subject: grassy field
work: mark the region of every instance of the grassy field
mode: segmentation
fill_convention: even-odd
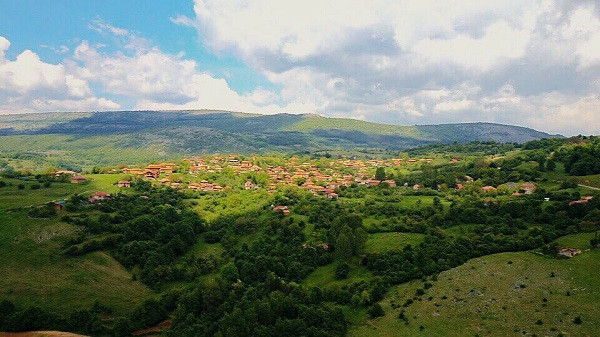
[[[66,183],[54,183],[50,188],[30,189],[31,181],[7,180],[12,185],[0,189],[0,299],[8,299],[20,306],[35,305],[57,313],[66,314],[77,309],[89,308],[101,294],[101,303],[112,309],[115,314],[125,314],[152,292],[140,282],[132,281],[131,274],[105,252],[97,252],[80,257],[68,258],[63,255],[61,245],[77,232],[76,228],[59,220],[59,217],[47,219],[32,219],[27,216],[28,206],[68,197],[72,194],[102,190],[115,193],[116,189],[112,184],[119,179],[119,175],[92,175],[90,183],[78,185]],[[17,189],[17,183],[22,183],[27,187],[22,190]]]
[[[532,252],[504,253],[474,259],[463,265],[440,274],[437,281],[429,281],[434,285],[421,296],[415,296],[416,290],[424,287],[421,280],[393,287],[381,303],[386,312],[385,316],[375,319],[368,319],[362,311],[356,314],[359,323],[352,328],[349,336],[524,336],[557,336],[561,333],[567,336],[596,336],[600,328],[600,287],[598,283],[600,272],[600,250],[585,251],[580,255],[570,259],[556,259],[538,255]],[[593,234],[579,234],[558,239],[560,244],[583,249],[589,248],[589,240]],[[406,307],[402,307],[406,300],[413,298],[414,303]],[[403,309],[407,323],[398,317]],[[581,325],[573,322],[578,315],[581,319]],[[395,309],[391,305],[400,306]]]
[[[335,273],[336,263],[331,263],[325,266],[319,267],[304,280],[303,284],[308,286],[331,287],[340,287],[355,282],[363,280],[367,280],[373,275],[364,267],[358,266],[358,261],[352,261],[350,272],[347,279],[337,280],[335,277]]]
[[[63,199],[67,198],[74,194],[78,194],[93,193],[99,191],[111,193],[115,193],[121,190],[125,192],[114,184],[125,176],[121,174],[93,174],[84,176],[88,179],[88,183],[77,184],[53,182],[51,186],[47,188],[43,186],[36,190],[32,190],[31,186],[39,183],[34,180],[8,179],[0,179],[6,182],[7,186],[0,188],[0,210],[12,209],[15,208],[42,204],[51,201]],[[18,184],[22,184],[26,187],[23,189],[18,189]]]
[[[366,253],[378,253],[395,250],[402,250],[405,246],[409,244],[414,246],[419,244],[423,239],[424,235],[415,233],[388,232],[390,233],[378,233],[370,234],[367,240],[366,247]]]
[[[390,125],[367,122],[358,120],[339,118],[329,118],[318,116],[313,116],[301,120],[287,129],[295,131],[307,132],[320,129],[362,130],[362,132],[391,135],[402,135],[408,137],[413,137],[417,139],[429,139],[419,132],[416,127],[408,126]]]

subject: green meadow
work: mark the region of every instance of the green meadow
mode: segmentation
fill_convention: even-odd
[[[19,306],[38,306],[49,311],[64,314],[68,314],[75,310],[90,308],[98,298],[98,294],[103,294],[100,303],[111,309],[116,316],[128,313],[138,304],[152,293],[146,286],[137,281],[133,281],[131,274],[109,255],[103,252],[95,252],[78,257],[66,257],[63,253],[63,244],[78,233],[79,229],[60,220],[60,215],[47,219],[34,219],[27,215],[30,206],[66,198],[77,193],[91,193],[96,191],[117,192],[118,188],[112,184],[120,179],[122,175],[89,175],[89,182],[84,184],[54,183],[48,188],[30,189],[37,182],[14,179],[2,179],[8,185],[0,189],[0,273],[0,298],[9,300]],[[18,184],[23,184],[26,188],[18,189]]]
[[[582,249],[583,253],[570,259],[551,258],[532,252],[502,253],[474,259],[458,267],[441,273],[436,280],[427,280],[432,286],[426,290],[423,281],[419,280],[393,287],[381,302],[386,315],[375,319],[368,319],[365,313],[357,312],[358,324],[351,329],[350,336],[542,336],[596,336],[600,325],[600,287],[598,283],[600,272],[600,250],[587,250],[592,233],[584,233],[564,237],[558,240],[559,244]],[[425,289],[424,295],[416,296],[417,289]],[[582,324],[575,324],[576,317],[580,317]],[[411,299],[413,304],[404,306]]]

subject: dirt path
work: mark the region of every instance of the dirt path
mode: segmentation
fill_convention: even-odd
[[[579,187],[583,187],[588,188],[593,190],[597,190],[600,191],[600,188],[595,187],[581,184],[578,184]]]

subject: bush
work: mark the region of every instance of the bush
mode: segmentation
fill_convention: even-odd
[[[34,184],[30,185],[30,187],[33,191],[34,190],[40,189],[41,185],[39,184]]]
[[[582,320],[580,316],[579,315],[575,317],[573,321],[574,324],[582,324]]]
[[[55,209],[51,206],[45,205],[47,206],[36,207],[30,208],[32,209],[28,212],[28,216],[32,218],[49,218],[53,217],[57,214],[56,213]]]
[[[385,312],[379,303],[375,303],[367,310],[367,314],[372,318],[380,317],[386,314],[385,313]]]
[[[17,187],[19,190],[23,190],[25,187],[25,185],[21,183],[22,184],[18,184]]]
[[[348,277],[350,270],[350,266],[345,262],[340,262],[342,263],[338,263],[335,270],[335,278],[338,279],[344,279]]]
[[[0,188],[5,187],[7,185],[5,181],[0,181]]]

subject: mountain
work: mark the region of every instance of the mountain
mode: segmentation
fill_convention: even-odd
[[[476,123],[404,126],[380,124],[351,119],[330,118],[314,115],[296,115],[292,114],[262,115],[221,111],[130,111],[83,113],[52,113],[9,115],[0,116],[1,153],[27,153],[32,156],[49,153],[74,155],[105,163],[134,160],[138,157],[157,159],[174,154],[225,153],[229,152],[250,153],[305,151],[329,149],[377,149],[401,150],[426,144],[477,141],[522,142],[555,136],[528,128],[490,123]]]

